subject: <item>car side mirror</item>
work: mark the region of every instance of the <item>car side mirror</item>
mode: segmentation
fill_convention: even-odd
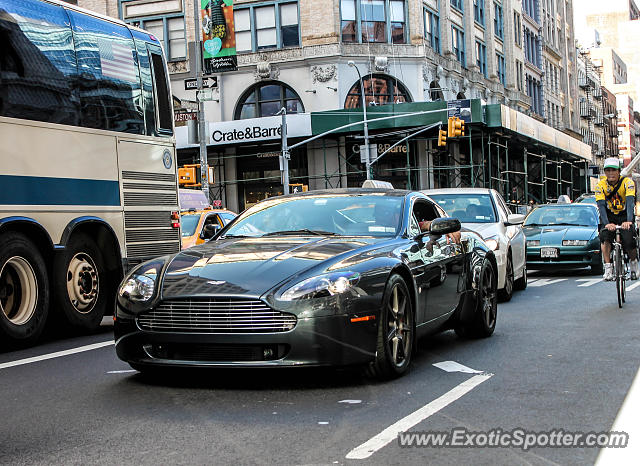
[[[505,222],[505,226],[508,226],[521,225],[524,223],[526,216],[521,214],[510,214],[509,216],[508,214],[507,222]]]
[[[430,230],[430,234],[435,235],[442,235],[457,232],[461,230],[461,224],[459,220],[455,218],[437,218],[432,221]]]
[[[210,238],[214,237],[221,228],[219,224],[209,224],[205,225],[201,234],[200,237],[205,240],[212,239]]]

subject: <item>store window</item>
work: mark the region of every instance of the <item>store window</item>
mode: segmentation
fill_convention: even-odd
[[[359,42],[364,43],[393,43],[398,44],[407,42],[406,19],[406,0],[340,0],[341,18],[342,42],[347,43]]]
[[[371,75],[363,77],[363,84],[367,105],[381,105],[385,104],[411,102],[411,98],[404,85],[395,78],[387,75]],[[348,109],[359,108],[362,106],[361,101],[361,95],[360,82],[356,81],[350,90],[347,96],[344,107]]]
[[[303,113],[304,109],[301,99],[293,89],[285,84],[278,82],[272,81],[258,84],[249,89],[241,98],[236,108],[234,119],[243,119],[273,116],[285,106],[288,114]]]
[[[286,2],[279,2],[243,7],[239,5],[234,6],[234,15],[236,46],[237,52],[254,52],[265,49],[276,48],[296,47],[300,46],[300,35],[299,26],[298,3],[290,1]]]
[[[180,0],[155,0],[151,1],[129,0],[120,0],[121,16],[127,23],[146,30],[155,36],[164,46],[168,61],[177,61],[186,59],[186,32],[183,5]]]

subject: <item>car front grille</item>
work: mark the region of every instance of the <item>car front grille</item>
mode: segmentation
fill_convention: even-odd
[[[144,349],[150,357],[158,359],[165,359],[178,361],[213,362],[247,362],[270,361],[281,359],[287,355],[290,346],[283,344],[261,345],[219,345],[168,343],[156,344],[145,345]]]
[[[274,310],[261,301],[252,300],[210,298],[206,299],[167,300],[162,302],[153,310],[140,314],[137,318],[137,323],[140,329],[147,331],[191,333],[226,334],[233,333],[276,333],[289,331],[295,327],[297,320],[295,315]]]

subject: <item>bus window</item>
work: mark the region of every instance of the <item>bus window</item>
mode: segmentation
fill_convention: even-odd
[[[166,74],[164,61],[161,54],[149,49],[152,63],[154,83],[156,92],[157,112],[158,117],[157,122],[157,130],[165,134],[173,132],[173,117],[170,97]]]
[[[66,12],[62,7],[38,1],[30,1],[0,0],[0,116],[19,118],[44,122],[74,125],[78,124],[78,98],[72,84],[77,72],[74,46]]]
[[[79,74],[78,86],[81,108],[81,126],[136,134],[144,134],[144,117],[141,106],[141,86],[133,39],[128,28],[71,10],[67,10],[72,22]]]
[[[132,30],[136,47],[142,85],[142,90],[144,106],[145,124],[146,128],[145,135],[154,136],[156,132],[155,127],[155,109],[154,105],[152,73],[150,60],[145,40],[148,40],[148,36],[144,35],[136,30]]]

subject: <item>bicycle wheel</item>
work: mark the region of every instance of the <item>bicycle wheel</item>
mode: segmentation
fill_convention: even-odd
[[[616,287],[619,308],[623,308],[624,299],[623,295],[624,291],[624,274],[623,267],[621,250],[620,246],[616,244],[614,251],[614,268]]]

